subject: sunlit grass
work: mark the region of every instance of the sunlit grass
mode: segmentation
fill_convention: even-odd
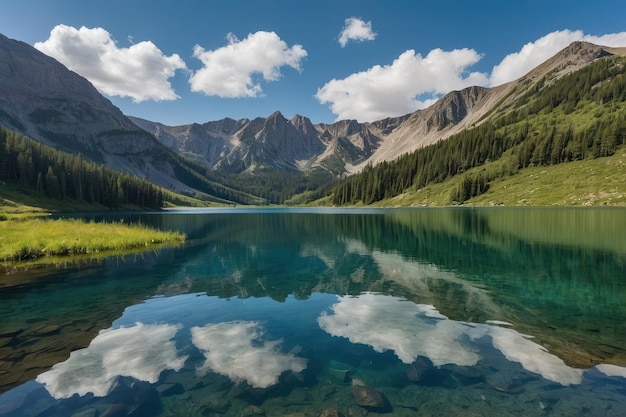
[[[528,168],[520,171],[517,175],[494,181],[487,193],[469,200],[469,204],[480,205],[502,204],[509,206],[569,206],[626,205],[626,148],[622,148],[611,157],[591,159],[549,166]]]
[[[620,147],[613,156],[522,169],[514,175],[494,180],[490,182],[488,191],[463,203],[463,205],[478,206],[492,206],[496,205],[513,206],[596,206],[601,205],[622,206],[626,205],[626,147]],[[461,182],[463,176],[455,176],[442,183],[432,184],[419,190],[408,191],[399,196],[383,200],[373,205],[379,207],[410,206],[451,206],[451,193]],[[468,174],[476,174],[482,171],[486,173],[500,170],[499,165],[507,161],[496,161],[468,170]]]
[[[185,236],[179,233],[158,231],[142,225],[130,225],[119,223],[99,223],[73,219],[67,220],[53,220],[34,218],[18,219],[0,221],[0,262],[5,262],[29,260],[45,257],[52,257],[91,254],[100,254],[104,252],[117,252],[134,249],[143,248],[147,249],[166,244],[173,245],[180,244],[185,240]]]

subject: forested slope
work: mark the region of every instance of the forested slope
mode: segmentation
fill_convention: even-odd
[[[58,199],[72,199],[89,203],[98,203],[110,208],[114,208],[124,205],[132,205],[145,208],[159,208],[163,206],[163,194],[160,189],[147,181],[121,172],[114,171],[104,166],[85,160],[80,156],[59,151],[6,129],[0,127],[0,184],[18,186],[31,190],[37,195]]]
[[[556,71],[549,73],[525,94],[505,107],[497,106],[478,126],[464,131],[445,140],[390,161],[367,167],[362,173],[347,178],[333,188],[329,199],[334,205],[369,204],[439,183],[456,176],[462,176],[462,180],[456,188],[450,191],[449,204],[461,203],[488,190],[491,181],[514,175],[524,168],[534,166],[547,166],[565,162],[612,155],[618,147],[626,142],[626,57],[614,56],[600,59],[577,71],[559,78]],[[500,164],[489,164],[489,168],[476,173],[466,171],[498,160]]]
[[[163,206],[164,194],[161,188],[146,180],[125,172],[112,169],[84,158],[79,154],[72,154],[60,151],[0,126],[0,184],[13,185],[36,195],[56,199],[100,204],[110,208],[116,208],[126,205],[148,208],[159,208]],[[230,187],[223,178],[208,172],[206,168],[177,154],[171,153],[172,169],[177,178],[189,186],[201,192],[194,191],[193,195],[207,201],[228,204],[236,203],[245,204],[265,204],[267,200]],[[169,190],[164,197],[176,195],[175,191]]]

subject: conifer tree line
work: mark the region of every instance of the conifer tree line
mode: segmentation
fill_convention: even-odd
[[[102,165],[91,162],[78,155],[62,152],[0,126],[0,183],[5,182],[32,189],[39,195],[62,199],[68,198],[91,203],[99,203],[111,208],[115,208],[125,204],[130,204],[147,208],[159,208],[163,206],[163,194],[161,190],[146,180],[124,173],[112,170]],[[308,177],[290,172],[270,171],[259,176],[245,175],[222,175],[182,156],[174,154],[172,168],[177,178],[188,186],[206,194],[200,197],[218,202],[262,205],[270,203],[281,204],[295,194],[308,190],[315,190],[317,199],[329,191],[322,186],[331,182],[329,177],[321,174]]]
[[[99,203],[111,209],[126,204],[147,208],[159,208],[163,206],[163,195],[160,189],[147,181],[125,173],[115,171],[104,166],[84,160],[81,156],[58,151],[0,126],[0,183],[14,184],[32,189],[38,194],[57,199],[73,199],[90,203]]]
[[[206,194],[204,198],[223,203],[236,203],[250,205],[282,204],[295,195],[307,191],[311,192],[311,199],[324,197],[328,193],[334,177],[327,172],[320,170],[306,174],[296,171],[281,170],[270,167],[261,167],[253,174],[244,172],[239,174],[226,172],[219,172],[197,161],[188,159],[181,155],[175,155],[176,161],[172,168],[177,179],[189,186]]]
[[[273,169],[267,169],[261,175],[257,175],[244,173],[233,176],[225,181],[231,184],[233,188],[239,189],[251,194],[265,199],[265,203],[278,204],[283,204],[292,197],[301,193],[310,192],[309,200],[319,199],[328,193],[333,180],[332,174],[320,169],[306,174],[295,171],[281,171]]]
[[[393,161],[386,161],[374,166],[367,166],[361,173],[347,178],[338,183],[331,192],[331,202],[336,205],[361,203],[368,204],[398,195],[410,189],[419,189],[433,183],[440,183],[456,175],[464,175],[458,187],[451,191],[451,202],[459,203],[487,191],[493,179],[512,175],[522,168],[612,155],[619,146],[626,143],[626,57],[612,57],[599,60],[580,70],[556,80],[549,74],[530,91],[516,102],[514,109],[507,109],[503,115],[496,114],[477,127],[463,131],[447,139],[405,155]],[[506,157],[508,161],[499,170],[469,175],[466,170]],[[581,118],[592,119],[586,123],[575,123]]]
[[[205,194],[200,197],[201,199],[224,203],[257,204],[262,205],[268,202],[263,198],[234,188],[228,178],[219,174],[196,162],[179,155],[174,155],[175,162],[172,166],[175,177],[180,181],[188,186],[200,191]],[[200,195],[195,194],[196,198]]]

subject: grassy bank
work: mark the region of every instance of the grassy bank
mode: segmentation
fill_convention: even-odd
[[[141,225],[128,225],[120,223],[98,223],[79,220],[52,220],[37,218],[26,218],[0,221],[0,262],[12,262],[37,259],[43,257],[52,257],[91,254],[98,254],[104,252],[116,252],[141,248],[149,248],[167,244],[173,245],[182,243],[186,237],[178,233],[157,231]]]

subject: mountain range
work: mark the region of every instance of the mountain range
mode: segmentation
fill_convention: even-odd
[[[548,73],[558,70],[557,77],[580,68],[598,58],[615,54],[625,54],[623,49],[602,47],[582,42],[576,42],[520,79],[495,88],[471,87],[458,91],[450,92],[432,106],[401,117],[389,118],[370,123],[360,123],[355,120],[344,120],[331,124],[313,124],[307,117],[298,115],[288,120],[278,111],[266,118],[232,120],[228,118],[203,124],[195,124],[171,127],[162,124],[131,117],[137,125],[151,132],[164,144],[183,153],[203,157],[212,168],[240,172],[266,166],[281,169],[305,170],[320,167],[337,174],[357,172],[366,165],[395,159],[404,154],[446,138],[462,130],[479,124],[484,117],[496,107],[510,103],[527,92]]]
[[[232,120],[228,118],[203,124],[193,124],[173,127],[137,118],[129,117],[135,124],[155,135],[164,145],[190,156],[200,157],[208,163],[211,168],[232,173],[253,172],[258,169],[269,168],[307,172],[316,168],[326,170],[336,175],[358,172],[364,165],[397,158],[403,154],[438,141],[466,127],[472,116],[479,114],[476,110],[484,106],[483,101],[492,100],[489,88],[471,87],[460,91],[455,91],[448,94],[430,108],[403,116],[366,123],[360,123],[355,120],[344,120],[329,124],[314,124],[305,116],[297,115],[288,120],[278,111],[266,118]]]
[[[172,126],[125,115],[97,91],[89,81],[27,44],[0,35],[0,125],[56,148],[146,179],[157,185],[180,192],[216,196],[225,201],[242,202],[259,195],[249,184],[265,175],[293,176],[306,185],[292,188],[289,195],[363,170],[366,166],[396,159],[403,155],[480,125],[498,110],[515,105],[516,100],[544,85],[548,75],[554,80],[580,69],[600,58],[613,55],[626,55],[626,48],[607,48],[583,42],[575,42],[518,80],[494,88],[476,87],[450,92],[430,107],[402,116],[366,123],[350,120],[314,124],[305,116],[297,115],[288,120],[278,111],[267,117],[235,120],[230,118],[198,124]],[[318,175],[317,182],[306,184],[307,178]]]

